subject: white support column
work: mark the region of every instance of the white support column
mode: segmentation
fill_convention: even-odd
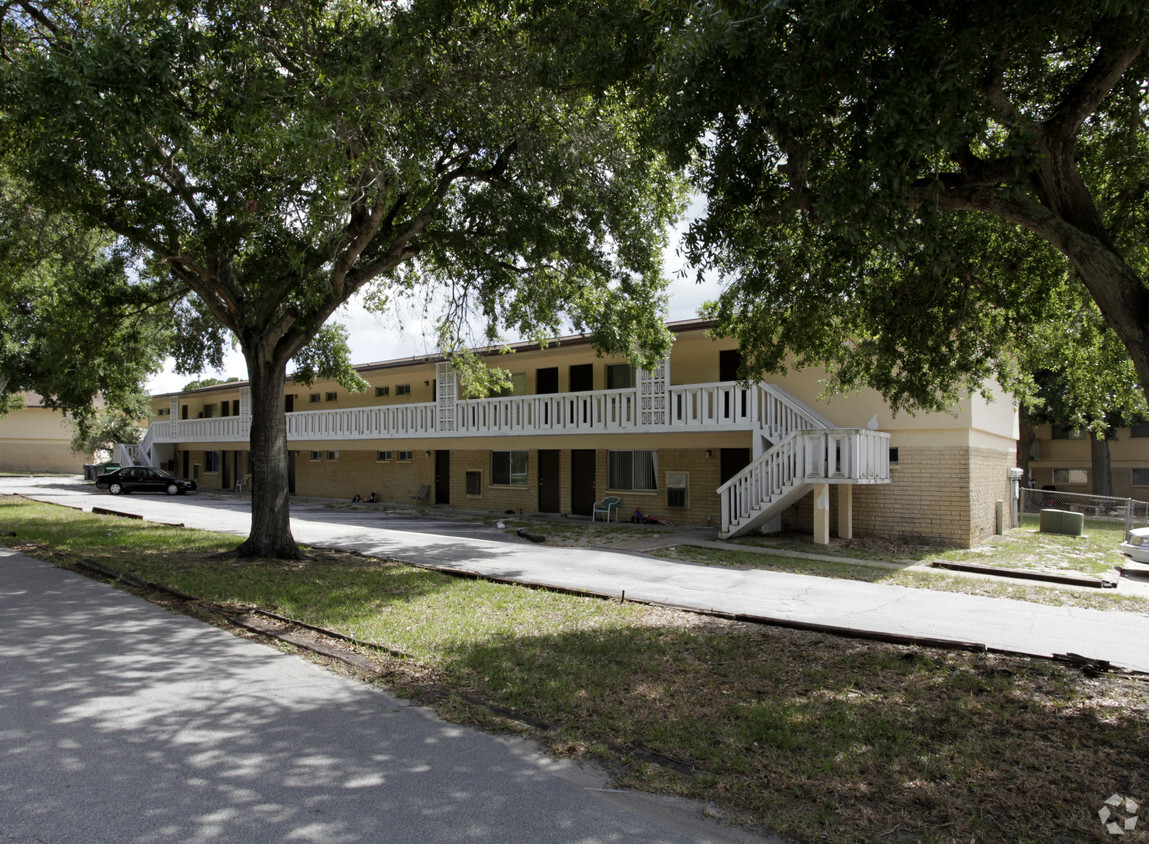
[[[815,544],[829,545],[830,536],[830,484],[814,484],[814,515],[813,538]]]
[[[457,382],[457,374],[449,362],[439,362],[436,367],[436,430],[441,433],[452,432],[456,431],[456,408],[458,391]]]
[[[638,421],[642,428],[667,426],[668,422],[670,376],[669,371],[669,359],[664,359],[653,371],[639,370],[637,380],[637,390],[639,401]]]
[[[250,387],[240,387],[240,426],[241,434],[246,437],[250,435],[250,429],[252,413],[251,402],[252,404]]]
[[[843,539],[853,539],[852,517],[852,492],[855,486],[851,484],[839,484],[838,489],[838,538]]]

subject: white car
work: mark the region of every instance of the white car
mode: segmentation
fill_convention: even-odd
[[[1128,539],[1119,546],[1120,550],[1135,561],[1144,564],[1149,564],[1149,527],[1133,529]]]

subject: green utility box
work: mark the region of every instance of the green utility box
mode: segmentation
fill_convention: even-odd
[[[1083,536],[1084,515],[1081,513],[1051,509],[1041,509],[1040,514],[1039,528],[1040,532],[1075,536]]]

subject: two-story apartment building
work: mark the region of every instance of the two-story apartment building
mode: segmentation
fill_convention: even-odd
[[[1016,414],[1008,397],[990,404],[973,397],[953,414],[893,415],[875,392],[822,400],[820,373],[809,369],[747,386],[736,383],[739,355],[734,340],[710,338],[707,323],[698,320],[670,324],[677,338],[669,358],[653,372],[636,371],[624,361],[599,357],[583,336],[564,337],[544,346],[518,344],[511,354],[489,354],[488,365],[509,371],[514,388],[505,396],[463,399],[449,363],[431,356],[358,366],[370,388],[354,395],[333,383],[289,384],[285,395],[293,493],[345,500],[374,493],[386,502],[421,502],[463,510],[590,516],[595,503],[610,495],[620,499],[619,516],[626,521],[635,510],[679,524],[716,526],[725,536],[755,530],[804,530],[825,542],[831,534],[921,537],[968,547],[995,531],[995,502],[1009,495],[1008,470],[1015,464]],[[173,469],[207,488],[233,489],[249,477],[247,390],[243,382],[154,397],[155,414],[138,460]]]
[[[1092,493],[1093,473],[1090,441],[1087,433],[1074,431],[1056,425],[1040,424],[1033,429],[1036,437],[1030,449],[1028,464],[1029,473],[1033,485],[1038,488],[1053,486],[1059,491],[1087,494]],[[1110,464],[1114,496],[1149,502],[1149,422],[1118,429],[1109,440]]]

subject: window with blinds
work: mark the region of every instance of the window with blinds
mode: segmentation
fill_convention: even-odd
[[[616,490],[657,490],[657,452],[653,450],[647,451],[608,451],[608,488]]]

